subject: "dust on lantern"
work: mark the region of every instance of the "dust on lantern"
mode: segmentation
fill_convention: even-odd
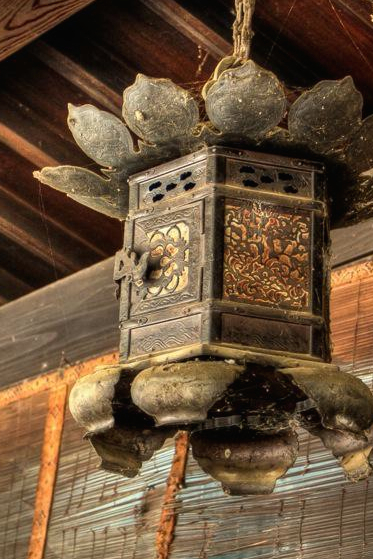
[[[368,153],[373,141],[371,119],[362,120],[362,98],[350,78],[324,81],[302,94],[288,110],[285,90],[278,78],[249,59],[253,1],[239,3],[234,30],[234,54],[223,59],[202,91],[208,120],[201,122],[198,105],[189,92],[164,79],[154,79],[141,75],[124,93],[123,115],[126,125],[119,118],[89,105],[69,108],[68,124],[78,145],[102,167],[102,176],[72,165],[45,169],[35,174],[38,179],[96,210],[125,221],[124,247],[116,256],[114,275],[120,300],[120,364],[101,368],[76,383],[69,401],[73,416],[85,429],[105,468],[130,477],[179,429],[190,431],[193,454],[201,467],[233,494],[269,493],[294,462],[298,451],[297,428],[301,426],[320,438],[339,460],[350,480],[362,479],[371,473],[370,451],[373,440],[373,397],[365,384],[330,363],[329,312],[329,222],[345,224],[362,218],[361,204],[349,205],[357,188],[361,196],[371,185],[373,154]],[[336,183],[343,194],[332,199]]]

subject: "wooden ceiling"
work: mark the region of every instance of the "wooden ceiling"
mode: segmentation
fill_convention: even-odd
[[[76,147],[66,125],[67,103],[79,104],[90,103],[120,115],[122,90],[132,82],[138,72],[157,77],[167,77],[197,93],[221,56],[230,53],[230,30],[233,20],[233,0],[100,0],[94,2],[73,0],[51,0],[47,2],[13,2],[11,16],[7,0],[0,0],[0,105],[0,302],[5,303],[114,254],[121,244],[122,227],[120,223],[83,207],[59,193],[41,185],[32,177],[32,171],[45,165],[74,164],[94,168],[94,164]],[[289,88],[300,89],[313,84],[321,78],[338,78],[351,74],[364,96],[366,112],[373,112],[373,2],[369,0],[258,0],[254,23],[255,34],[252,55],[256,61],[275,71]]]

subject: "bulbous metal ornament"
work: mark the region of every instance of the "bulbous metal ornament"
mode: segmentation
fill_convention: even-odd
[[[221,483],[224,491],[231,495],[260,495],[272,493],[277,480],[286,474],[287,470],[293,465],[297,457],[298,443],[295,433],[288,431],[271,434],[252,431],[236,427],[232,427],[228,429],[222,429],[199,431],[194,432],[191,438],[193,456],[203,470]]]
[[[372,116],[362,121],[362,98],[351,77],[321,82],[302,94],[289,108],[286,121],[286,90],[277,77],[248,58],[254,0],[244,0],[238,10],[234,36],[235,53],[221,61],[202,92],[208,119],[200,120],[198,104],[191,94],[168,80],[140,76],[123,94],[123,120],[92,106],[69,107],[68,126],[81,149],[101,167],[101,175],[75,166],[48,167],[34,173],[36,178],[81,203],[107,215],[125,220],[124,246],[116,258],[114,277],[120,302],[120,366],[100,369],[77,383],[70,396],[71,411],[102,460],[103,468],[131,477],[179,427],[190,430],[194,456],[204,470],[219,481],[232,494],[269,493],[294,462],[297,452],[296,425],[319,437],[340,462],[350,480],[362,479],[371,473],[373,396],[364,383],[330,364],[329,316],[329,226],[349,224],[372,216],[373,136]]]

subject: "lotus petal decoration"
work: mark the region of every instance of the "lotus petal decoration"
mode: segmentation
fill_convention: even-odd
[[[199,110],[196,102],[189,92],[176,85],[170,79],[155,79],[139,74],[134,84],[126,89],[123,94],[123,117],[128,126],[139,138],[151,144],[166,144],[174,139],[190,135],[199,122]]]
[[[330,429],[340,429],[360,434],[371,427],[373,416],[373,396],[367,385],[353,375],[337,370],[328,372],[324,370],[310,367],[300,367],[288,369],[281,369],[282,373],[290,376],[296,386],[302,390],[314,403],[320,415],[323,427]]]
[[[84,168],[66,165],[57,167],[46,167],[39,171],[35,171],[33,174],[40,182],[67,194],[69,197],[104,214],[121,219],[125,218],[128,205],[128,192],[125,186],[118,183],[114,175],[109,179],[104,178]]]
[[[90,433],[100,433],[112,428],[115,422],[113,401],[114,401],[117,388],[121,384],[122,370],[121,366],[117,365],[106,365],[97,367],[93,373],[87,376],[81,377],[74,386],[70,394],[69,401],[70,412],[77,423],[82,426]],[[125,387],[121,386],[122,397],[129,396],[129,384],[130,378],[128,374],[123,376],[125,383]]]
[[[365,479],[371,475],[372,471],[373,427],[364,432],[358,434],[346,431],[325,429],[320,426],[314,428],[309,428],[306,423],[304,426],[312,434],[320,438],[327,449],[331,450],[334,456],[339,460],[347,478],[350,481],[358,481]]]
[[[373,168],[373,115],[371,115],[365,119],[360,126],[351,137],[349,145],[346,151],[346,161],[351,169],[357,174],[364,172]]]
[[[136,426],[132,427],[115,427],[103,433],[93,434],[89,434],[87,437],[101,460],[100,467],[107,471],[120,474],[128,478],[132,478],[136,476],[141,468],[143,463],[151,459],[155,451],[160,450],[168,437],[169,438],[175,434],[175,429],[167,428],[142,428]]]
[[[351,77],[348,76],[341,80],[331,80],[321,81],[310,90],[305,92],[294,102],[289,111],[288,120],[288,125],[290,136],[292,140],[306,145],[316,153],[324,154],[333,151],[344,145],[352,134],[357,131],[361,123],[363,100],[361,93],[357,90]]]
[[[142,414],[140,410],[133,405],[130,398],[130,386],[133,376],[127,371],[123,373],[121,365],[104,365],[96,368],[93,373],[79,379],[72,389],[69,400],[70,411],[76,422],[87,430],[85,438],[89,439],[94,449],[101,459],[101,467],[106,470],[118,473],[127,477],[134,477],[139,471],[143,462],[149,460],[155,451],[162,447],[166,439],[173,436],[176,432],[176,428],[155,428],[151,418]]]
[[[124,167],[127,159],[134,155],[133,141],[130,132],[121,120],[112,114],[98,109],[91,105],[75,106],[69,103],[68,108],[68,126],[76,142],[82,150],[93,160],[102,166],[116,168],[120,168]]]
[[[240,66],[224,70],[220,75],[216,82],[209,87],[206,93],[206,111],[212,124],[222,133],[256,140],[262,137],[279,123],[285,115],[286,101],[284,90],[278,78],[272,73],[260,67],[254,61],[250,60]]]
[[[226,363],[222,361],[189,361],[187,362],[166,364],[145,369],[136,376],[132,384],[131,391],[132,400],[144,412],[154,417],[158,425],[200,422],[206,419],[208,410],[222,395],[228,386],[244,371],[244,367]]]

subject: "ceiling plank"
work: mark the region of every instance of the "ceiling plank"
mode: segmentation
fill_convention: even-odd
[[[146,6],[175,28],[179,32],[194,42],[198,44],[218,60],[230,54],[233,49],[232,45],[224,38],[174,0],[162,0],[155,2],[152,0],[139,0]]]
[[[4,59],[44,33],[86,6],[94,1],[92,0],[50,0],[47,2],[39,2],[20,0],[0,0],[0,60]]]
[[[0,244],[1,264],[4,269],[13,276],[19,279],[23,282],[32,287],[32,291],[37,290],[66,276],[50,264],[28,251],[19,244],[14,244],[8,237],[4,236],[0,233]]]
[[[109,218],[82,206],[64,194],[58,191],[40,184],[32,175],[32,171],[38,167],[31,163],[0,142],[0,185],[19,200],[24,201],[38,213],[43,212],[43,219],[48,223],[52,223],[69,237],[76,240],[76,250],[78,258],[81,251],[88,250],[91,254],[93,250],[98,260],[111,255],[120,248],[122,241],[122,227],[119,221]]]
[[[56,166],[60,164],[56,159],[46,153],[44,150],[39,148],[35,143],[31,142],[25,137],[21,135],[4,123],[0,121],[0,141],[31,163],[37,168],[41,168],[45,166]]]
[[[272,0],[267,2],[258,2],[254,21],[254,25],[265,27],[274,30],[272,41],[269,45],[270,50],[275,49],[278,42],[287,42],[293,46],[293,50],[301,55],[305,53],[313,62],[314,66],[318,65],[322,66],[324,75],[331,79],[340,78],[350,74],[369,105],[370,110],[373,106],[373,66],[371,54],[373,50],[373,36],[370,16],[366,3],[349,0],[296,0]],[[366,20],[364,25],[361,20]]]
[[[32,291],[32,287],[22,280],[4,268],[0,266],[0,304],[6,302],[7,302],[25,295]]]
[[[41,40],[33,43],[30,47],[30,52],[47,66],[63,77],[100,104],[106,109],[112,112],[118,116],[121,116],[122,96],[108,86],[102,81],[66,55],[49,44]]]
[[[30,253],[54,267],[64,275],[77,271],[83,266],[87,266],[97,261],[97,254],[83,245],[80,251],[76,251],[76,239],[72,238],[61,228],[44,217],[43,213],[36,210],[29,204],[4,188],[0,184],[0,233],[14,243],[21,246]]]

